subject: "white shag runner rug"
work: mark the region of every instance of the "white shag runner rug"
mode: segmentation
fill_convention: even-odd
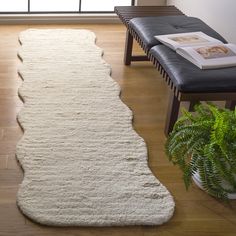
[[[24,81],[18,92],[25,103],[18,116],[18,120],[24,130],[24,134],[17,147],[17,157],[24,170],[24,180],[20,186],[17,198],[18,205],[23,213],[33,220],[42,224],[62,226],[88,226],[159,225],[170,219],[174,210],[174,201],[167,189],[154,177],[147,164],[147,149],[143,140],[132,128],[132,111],[119,99],[120,87],[110,76],[111,67],[102,59],[102,50],[95,45],[95,35],[88,30],[52,30],[28,30],[20,33],[20,41],[22,45],[18,56],[24,61],[18,71]]]

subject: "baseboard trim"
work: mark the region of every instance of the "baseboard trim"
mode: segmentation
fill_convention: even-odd
[[[68,24],[89,23],[109,23],[107,24],[116,23],[120,23],[120,21],[116,14],[31,14],[33,15],[23,14],[19,15],[15,14],[3,14],[5,15],[0,15],[0,24],[5,24],[3,25],[10,24]]]

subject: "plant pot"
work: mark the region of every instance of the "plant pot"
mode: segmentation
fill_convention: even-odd
[[[201,189],[205,191],[202,185],[202,180],[201,182],[200,176],[198,172],[195,172],[192,177],[193,180],[196,185]],[[236,193],[232,193],[227,195],[228,199],[236,199]],[[223,185],[224,187],[224,184]]]

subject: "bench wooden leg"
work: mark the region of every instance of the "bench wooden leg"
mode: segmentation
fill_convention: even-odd
[[[132,56],[133,41],[133,37],[129,32],[127,29],[126,34],[125,50],[124,57],[124,63],[125,65],[129,65],[131,64]]]
[[[236,105],[236,101],[226,101],[225,108],[227,108],[231,110],[234,110]]]
[[[173,129],[174,125],[178,118],[180,103],[180,102],[173,92],[172,91],[170,92],[169,101],[167,115],[167,117],[165,127],[165,135],[168,136],[168,135]]]
[[[197,105],[199,102],[200,101],[190,101],[189,104],[188,111],[190,112],[194,112],[194,108],[196,104]]]

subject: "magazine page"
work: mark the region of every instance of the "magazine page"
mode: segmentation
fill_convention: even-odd
[[[181,55],[199,67],[203,69],[218,68],[236,66],[236,45],[232,44],[211,44],[209,45],[201,46],[189,47],[179,48],[177,49],[177,53]]]
[[[209,36],[202,32],[189,32],[191,33],[187,33],[173,34],[163,35],[155,36],[156,39],[167,46],[175,50],[180,47],[187,47],[199,45],[205,45],[211,43],[220,43],[224,44],[222,42],[216,39]]]

